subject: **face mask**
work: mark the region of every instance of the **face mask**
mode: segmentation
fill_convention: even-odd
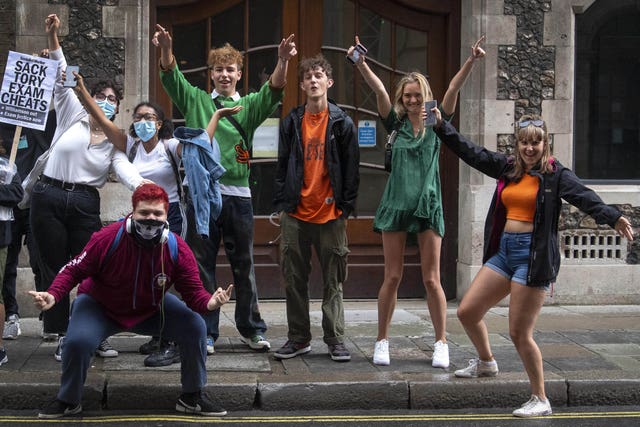
[[[106,100],[102,100],[104,101],[96,101],[98,105],[104,113],[106,117],[110,120],[114,117],[115,113],[115,105],[113,105]]]
[[[152,246],[159,243],[162,233],[166,225],[166,222],[150,219],[136,220],[132,219],[136,238],[137,236],[139,242],[146,246]]]
[[[149,141],[156,133],[156,121],[148,121],[144,120],[142,121],[134,122],[134,128],[135,132],[140,139],[144,142]]]

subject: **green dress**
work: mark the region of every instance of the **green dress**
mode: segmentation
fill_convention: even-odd
[[[388,132],[397,128],[397,134],[392,151],[392,169],[374,219],[373,227],[375,232],[388,231],[402,231],[416,233],[431,229],[444,237],[444,224],[439,167],[440,141],[431,127],[426,128],[424,135],[413,136],[413,129],[411,123],[406,116],[401,120],[398,119],[396,112],[392,109],[383,124]]]

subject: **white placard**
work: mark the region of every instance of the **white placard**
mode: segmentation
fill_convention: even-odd
[[[0,97],[0,121],[20,126],[41,130],[45,129],[50,102],[57,71],[58,61],[16,52],[9,51]]]

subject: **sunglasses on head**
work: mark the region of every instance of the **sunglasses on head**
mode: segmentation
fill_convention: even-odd
[[[518,123],[518,127],[520,128],[524,128],[530,125],[532,125],[536,127],[541,127],[544,125],[544,121],[542,120],[527,120],[519,122]]]

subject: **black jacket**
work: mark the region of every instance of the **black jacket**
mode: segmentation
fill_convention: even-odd
[[[17,204],[21,201],[24,193],[21,183],[21,179],[19,173],[15,173],[10,183],[5,185],[3,180],[0,181],[0,206],[11,208],[15,208]],[[11,220],[0,220],[0,248],[8,246],[11,242],[12,238],[11,233]],[[0,179],[4,178],[0,176]]]
[[[359,185],[359,148],[357,143],[354,124],[350,117],[336,105],[329,102],[329,117],[324,145],[325,149],[324,153],[328,169],[330,181],[337,207],[342,210],[345,219],[354,211]],[[293,109],[281,123],[279,140],[278,159],[275,175],[274,196],[274,206],[277,211],[294,212],[299,202],[304,174],[304,161],[301,125],[305,107],[301,105]]]
[[[572,171],[553,159],[553,173],[541,174],[534,171],[530,173],[540,180],[536,203],[527,281],[527,286],[541,286],[555,282],[560,265],[560,257],[558,239],[558,222],[563,199],[591,216],[599,224],[607,224],[613,228],[622,213],[613,206],[606,205],[594,191],[586,187]],[[483,173],[498,180],[498,184],[485,222],[483,263],[498,252],[499,241],[506,222],[506,210],[500,199],[501,191],[508,182],[506,176],[514,168],[514,158],[501,153],[496,153],[474,144],[459,134],[450,123],[443,121],[441,127],[435,131],[439,138],[459,157],[469,165]]]

